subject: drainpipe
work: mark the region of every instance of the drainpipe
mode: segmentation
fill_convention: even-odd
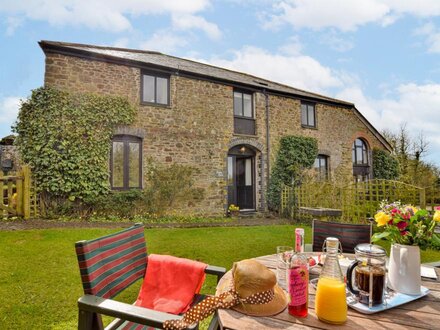
[[[269,188],[270,178],[270,129],[269,118],[270,120],[269,111],[269,99],[267,94],[266,89],[263,89],[263,93],[265,97],[266,122],[266,177],[267,175],[266,183],[267,181],[266,190],[266,207],[268,206],[267,203],[267,193]]]

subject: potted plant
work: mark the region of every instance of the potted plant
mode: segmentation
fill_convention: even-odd
[[[419,209],[410,205],[403,205],[399,202],[388,203],[385,201],[380,204],[380,209],[376,214],[374,218],[380,230],[372,236],[372,241],[375,242],[382,239],[390,240],[392,242],[390,256],[388,280],[389,278],[389,286],[396,291],[408,294],[415,295],[420,293],[421,282],[420,271],[420,249],[424,250],[429,246],[434,245],[438,245],[440,239],[434,232],[435,227],[440,221],[440,209],[436,207],[433,213],[423,209]]]
[[[239,210],[241,209],[237,206],[233,204],[231,204],[230,206],[229,204],[228,210],[228,214],[231,216],[238,216],[239,214]]]

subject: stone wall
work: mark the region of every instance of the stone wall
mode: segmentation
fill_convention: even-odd
[[[12,167],[11,171],[13,172],[18,171],[21,167],[21,161],[18,152],[17,147],[12,145],[0,145],[0,171],[2,170],[1,166],[4,164],[8,163],[10,160],[12,163]]]
[[[265,209],[265,194],[267,163],[266,136],[266,101],[263,93],[254,93],[254,99],[256,122],[256,136],[235,135],[233,131],[233,87],[222,84],[172,75],[170,81],[170,107],[140,105],[140,69],[128,66],[49,53],[46,58],[45,85],[76,92],[92,92],[125,96],[140,109],[132,129],[140,132],[143,137],[143,149],[144,165],[149,157],[162,164],[176,163],[189,165],[197,169],[196,186],[205,189],[205,198],[202,202],[180,206],[190,213],[224,214],[227,204],[227,155],[230,147],[243,143],[251,145],[256,152],[256,196],[258,209]],[[270,163],[273,163],[279,140],[283,135],[299,135],[312,136],[318,138],[320,151],[330,155],[330,166],[333,172],[339,171],[348,177],[351,173],[351,148],[354,138],[361,136],[367,140],[371,147],[380,146],[379,142],[357,118],[351,110],[321,104],[317,104],[317,129],[306,129],[301,127],[300,100],[270,95],[269,99],[270,113]]]

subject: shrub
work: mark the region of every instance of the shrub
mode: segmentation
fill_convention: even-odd
[[[112,133],[117,124],[128,124],[133,121],[136,111],[125,98],[113,96],[102,96],[91,94],[73,94],[52,88],[43,87],[32,91],[32,96],[22,103],[18,116],[17,122],[13,129],[18,135],[16,142],[23,161],[31,165],[38,190],[42,193],[46,200],[53,200],[56,206],[66,200],[81,202],[91,200],[109,191],[109,181],[108,158]]]
[[[151,198],[152,205],[151,210],[158,214],[164,214],[178,202],[182,204],[186,203],[190,204],[195,202],[204,198],[204,190],[201,188],[194,187],[194,175],[197,171],[192,167],[179,164],[173,164],[170,166],[158,165],[153,163],[150,158],[147,168],[147,186],[145,190],[146,192]]]
[[[317,140],[309,137],[295,136],[286,136],[280,139],[279,147],[274,166],[273,165],[268,193],[268,198],[269,208],[273,210],[279,210],[282,186],[287,185],[300,184],[304,170],[312,166],[318,154]]]
[[[379,179],[396,180],[399,178],[399,163],[397,159],[387,152],[383,150],[379,149],[373,149],[373,175],[375,179]]]
[[[146,174],[147,182],[144,190],[134,189],[126,191],[111,191],[109,194],[96,197],[90,202],[89,207],[82,208],[88,210],[88,214],[100,217],[123,219],[130,219],[139,217],[148,218],[156,218],[167,214],[173,211],[178,201],[181,204],[195,202],[204,197],[204,189],[194,187],[194,175],[195,171],[192,167],[178,164],[174,164],[169,167],[155,164],[149,159]]]

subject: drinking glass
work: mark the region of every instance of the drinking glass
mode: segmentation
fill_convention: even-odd
[[[289,246],[277,246],[277,274],[276,272],[278,284],[284,289],[286,290],[287,288],[286,276],[288,265],[290,258],[293,254],[293,247]]]

